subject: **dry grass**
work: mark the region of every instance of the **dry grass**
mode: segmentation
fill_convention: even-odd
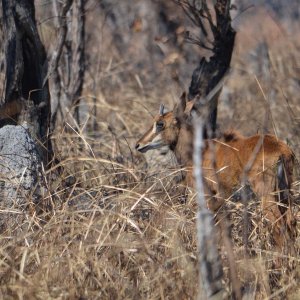
[[[98,66],[91,67],[90,73],[98,74],[96,78],[100,85],[95,87],[94,78],[87,76],[82,104],[82,124],[78,125],[69,115],[64,122],[53,134],[56,154],[60,161],[61,171],[58,176],[57,169],[50,170],[45,176],[50,190],[39,207],[24,211],[17,207],[10,209],[13,222],[4,225],[0,238],[0,298],[11,299],[196,299],[199,290],[195,223],[196,205],[192,191],[186,203],[182,203],[178,188],[172,179],[180,172],[174,167],[172,156],[160,157],[158,151],[146,158],[133,150],[135,139],[142,133],[161,102],[172,107],[174,90],[165,77],[154,83],[145,83],[130,68],[126,68],[123,58],[118,58],[102,45],[101,54],[91,49],[91,60],[97,61],[98,56],[103,55],[102,68],[95,70]],[[300,263],[298,257],[284,257],[275,251],[257,200],[253,200],[248,206],[250,214],[249,243],[251,255],[246,256],[244,246],[244,208],[242,204],[228,201],[222,211],[228,218],[227,222],[232,231],[232,248],[229,253],[221,238],[219,246],[223,260],[226,286],[231,294],[229,259],[233,257],[244,292],[252,299],[300,299],[299,281]],[[288,137],[299,158],[298,119],[291,119],[289,107],[296,113],[299,108],[299,93],[285,85],[283,78],[299,79],[300,69],[294,65],[299,62],[299,44],[293,41],[293,48],[287,53],[280,49],[273,49],[272,63],[274,67],[272,83],[264,83],[264,78],[257,78],[246,72],[245,62],[238,59],[234,61],[232,78],[228,81],[230,103],[220,102],[220,123],[229,127],[239,127],[243,133],[254,133],[265,118],[264,101],[258,82],[263,86],[263,90],[271,93],[270,86],[274,87],[272,97],[276,102],[271,108],[270,132],[275,125],[281,138]],[[274,269],[274,263],[280,257],[285,265],[279,270]],[[299,180],[293,186],[295,193],[299,193]],[[287,108],[284,118],[279,107]],[[1,214],[7,213],[7,209],[2,207]],[[124,74],[129,77],[124,83]],[[298,237],[296,247],[300,246]]]
[[[89,120],[85,128],[71,128],[67,125],[53,136],[63,171],[60,176],[49,182],[51,192],[45,199],[38,212],[26,212],[16,209],[15,213],[22,214],[23,222],[4,229],[1,236],[0,247],[2,268],[0,289],[3,298],[42,299],[195,299],[198,292],[198,274],[195,226],[196,204],[192,193],[186,203],[181,203],[178,192],[172,180],[177,169],[148,168],[144,157],[134,152],[131,148],[137,133],[142,130],[143,124],[142,119],[137,115],[148,114],[138,109],[140,99],[136,95],[130,106],[116,106],[105,104],[105,98],[100,97],[97,102],[101,111],[97,124],[99,130],[94,132],[88,127],[93,125],[92,116],[88,113]],[[243,243],[243,223],[244,209],[241,204],[228,201],[223,210],[229,217],[229,221],[232,228],[233,248],[229,254],[220,239],[220,249],[223,259],[226,282],[230,292],[228,255],[233,256],[244,291],[250,295],[250,299],[259,298],[271,298],[272,293],[280,295],[293,295],[295,300],[299,294],[294,268],[299,269],[298,257],[286,258],[284,268],[275,271],[273,263],[281,254],[274,252],[271,239],[263,224],[259,203],[254,199],[249,208],[251,216],[250,237],[251,256],[246,258]],[[140,120],[134,124],[132,120]]]

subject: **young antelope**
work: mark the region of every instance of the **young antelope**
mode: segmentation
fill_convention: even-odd
[[[219,139],[205,140],[204,145],[202,162],[203,178],[208,208],[215,212],[220,208],[224,201],[243,185],[246,171],[247,184],[249,184],[252,190],[261,201],[263,214],[270,222],[275,243],[282,249],[286,242],[295,239],[295,220],[292,213],[292,198],[290,192],[290,186],[293,180],[294,155],[291,149],[282,141],[271,135],[256,135],[249,137],[245,137],[236,132],[227,132]],[[149,129],[137,142],[135,148],[140,152],[144,153],[150,150],[168,146],[174,153],[179,165],[185,168],[184,185],[192,187],[194,183],[193,174],[193,128],[191,120],[191,111],[193,107],[193,102],[187,102],[184,95],[178,104],[174,107],[173,111],[165,113],[162,104],[158,116],[155,116],[153,125]],[[248,167],[250,160],[252,163]],[[223,197],[218,197],[219,193]]]

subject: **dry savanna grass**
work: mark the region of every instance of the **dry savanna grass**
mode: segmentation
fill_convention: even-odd
[[[189,197],[184,202],[175,179],[180,173],[171,154],[163,156],[157,151],[144,156],[135,152],[134,143],[151,122],[151,115],[155,114],[161,101],[171,108],[176,99],[173,86],[166,84],[170,78],[151,84],[143,82],[137,74],[124,68],[125,62],[108,53],[103,45],[104,66],[97,74],[97,81],[106,83],[95,88],[91,77],[86,76],[85,89],[81,103],[81,124],[77,124],[69,113],[53,133],[55,153],[60,162],[44,175],[49,189],[40,205],[32,204],[28,196],[28,211],[16,206],[8,211],[6,207],[1,207],[1,214],[9,214],[15,222],[3,223],[0,239],[0,298],[7,299],[196,299],[200,289],[195,219],[197,209],[194,192],[190,191]],[[229,228],[218,229],[218,241],[224,269],[224,283],[230,296],[232,292],[231,275],[233,261],[244,294],[250,299],[300,299],[299,281],[300,264],[298,256],[289,257],[275,251],[272,237],[266,228],[258,199],[254,198],[247,206],[249,222],[245,225],[245,205],[228,199],[220,214]],[[272,132],[276,129],[279,137],[288,141],[299,159],[299,119],[296,114],[299,109],[299,97],[293,82],[300,76],[299,61],[299,42],[292,40],[289,53],[283,50],[284,40],[275,48],[269,48],[272,58],[272,78],[268,81],[249,73],[242,58],[234,58],[232,71],[226,84],[227,91],[220,103],[220,124],[226,128],[238,128],[244,133],[254,133],[261,128],[265,118],[269,118],[268,130]],[[295,197],[299,194],[299,180],[296,173],[296,180],[293,185]],[[280,259],[283,263],[280,269],[274,268],[274,262]],[[248,251],[245,250],[245,238],[248,234]],[[265,104],[269,94],[274,102]],[[299,249],[299,236],[295,245]],[[299,202],[294,207],[297,214]],[[124,74],[129,76],[124,83]],[[228,244],[228,229],[231,233]]]
[[[38,211],[25,212],[16,207],[10,214],[22,214],[22,223],[5,228],[1,236],[1,293],[3,298],[40,299],[195,299],[199,291],[196,235],[195,228],[196,205],[195,196],[192,191],[186,203],[182,202],[174,180],[178,170],[173,167],[166,168],[148,167],[145,158],[132,150],[134,138],[144,126],[143,120],[150,117],[136,104],[140,101],[137,94],[131,107],[115,107],[111,104],[105,104],[105,96],[100,96],[97,102],[102,111],[97,120],[98,131],[94,132],[86,126],[77,128],[66,125],[53,136],[63,171],[49,183],[51,193],[45,196],[44,202]],[[299,295],[297,288],[299,283],[295,272],[299,267],[298,257],[282,257],[282,254],[274,252],[272,238],[265,228],[258,200],[254,199],[248,204],[249,214],[249,245],[252,255],[246,256],[243,242],[245,209],[243,205],[229,200],[221,212],[227,216],[232,232],[233,245],[229,253],[220,236],[219,248],[222,255],[226,283],[230,295],[231,289],[229,284],[230,272],[229,259],[233,257],[244,292],[249,294],[251,298],[280,298],[288,293],[295,300]],[[273,262],[279,257],[286,260],[281,270],[274,270]],[[88,114],[88,123],[93,126],[92,116]],[[144,112],[145,118],[137,117]],[[170,165],[167,156],[165,164]],[[154,96],[149,101],[156,101]],[[133,122],[134,116],[138,123]],[[294,186],[297,190],[297,181]]]

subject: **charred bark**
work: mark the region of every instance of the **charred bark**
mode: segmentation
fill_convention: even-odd
[[[212,52],[212,54],[209,59],[202,57],[197,68],[193,71],[192,79],[190,84],[188,97],[190,101],[196,97],[196,108],[201,110],[201,104],[199,100],[205,98],[223,78],[229,69],[233,50],[236,33],[231,25],[230,9],[231,7],[230,0],[217,0],[214,6],[215,15],[214,19],[205,0],[199,1],[193,1],[186,0],[182,1],[177,1],[183,8],[194,24],[200,28],[204,42],[200,39],[194,38],[188,35],[187,39],[203,48]],[[218,99],[221,89],[209,103],[209,111],[208,118],[205,122],[204,131],[204,138],[215,137],[215,133],[217,128],[217,113]],[[212,35],[212,42],[209,40]]]
[[[0,127],[9,124],[17,124],[23,121],[27,122],[32,134],[41,142],[40,151],[43,157],[44,162],[47,163],[52,159],[52,149],[49,135],[50,105],[50,97],[48,83],[47,79],[44,83],[47,72],[47,59],[45,49],[40,39],[36,24],[35,15],[34,0],[2,0],[3,17],[5,48],[5,62],[4,60],[5,75],[4,94],[1,100],[0,107]]]

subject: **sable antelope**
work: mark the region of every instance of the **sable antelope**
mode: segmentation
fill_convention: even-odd
[[[294,239],[295,223],[292,212],[292,198],[290,194],[290,185],[293,180],[294,154],[286,144],[272,135],[256,135],[249,137],[245,137],[236,132],[227,132],[219,139],[205,140],[202,160],[203,178],[206,190],[207,205],[212,211],[216,212],[224,202],[224,199],[228,197],[241,186],[247,164],[252,160],[252,164],[247,171],[247,180],[252,190],[261,201],[263,214],[271,222],[274,242],[282,249],[286,241]],[[164,112],[164,106],[160,106],[159,113],[154,119],[154,123],[150,128],[136,143],[136,150],[143,153],[153,149],[158,149],[167,145],[174,153],[179,165],[186,168],[183,184],[193,188],[193,128],[191,120],[191,111],[193,107],[193,101],[187,102],[184,94],[180,101],[171,112]],[[218,197],[218,193],[222,193],[222,197]]]

